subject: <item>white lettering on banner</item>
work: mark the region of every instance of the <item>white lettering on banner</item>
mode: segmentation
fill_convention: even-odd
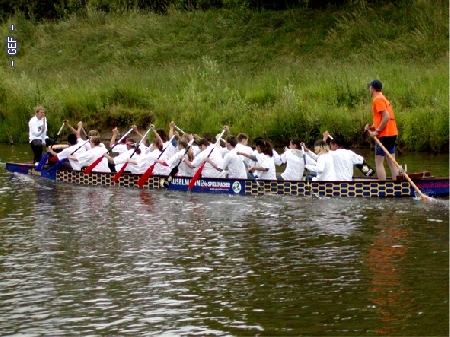
[[[185,186],[183,185],[188,185],[190,180],[188,179],[179,178],[175,178],[172,180],[172,184],[180,185]]]
[[[199,180],[199,186],[203,187],[218,188],[230,188],[230,184],[229,182],[217,181],[209,181]]]
[[[220,181],[207,181],[200,179],[195,182],[195,186],[198,186],[204,188],[225,189],[229,189],[231,185],[230,182]],[[189,184],[190,180],[190,179],[179,178],[175,178],[172,180],[172,184],[174,184],[184,186]]]

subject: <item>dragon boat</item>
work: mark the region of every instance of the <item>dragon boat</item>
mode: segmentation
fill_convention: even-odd
[[[395,180],[380,181],[370,177],[356,177],[351,181],[328,181],[324,182],[312,181],[283,181],[244,179],[231,179],[199,178],[191,190],[187,188],[191,177],[174,177],[170,184],[167,184],[166,176],[152,175],[146,182],[142,189],[165,190],[200,193],[216,193],[255,196],[270,194],[304,197],[316,196],[325,197],[395,198],[404,197],[416,197],[416,192],[411,183],[400,176]],[[51,166],[46,166],[38,171],[33,164],[6,162],[6,170],[15,173],[36,176],[61,183],[94,186],[115,186],[129,188],[140,188],[136,182],[142,175],[138,174],[124,173],[116,183],[113,180],[115,173],[103,172],[93,172],[87,174],[82,171],[60,168],[51,171]],[[408,175],[421,192],[430,197],[449,197],[449,178],[437,178],[430,175],[429,171]]]

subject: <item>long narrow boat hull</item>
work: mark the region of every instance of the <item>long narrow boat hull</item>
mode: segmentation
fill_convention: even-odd
[[[267,194],[288,195],[303,197],[315,196],[326,197],[373,197],[377,198],[396,197],[415,197],[415,191],[407,181],[380,181],[369,178],[358,178],[348,182],[332,181],[328,182],[278,181],[239,179],[210,179],[200,178],[191,191],[199,193],[214,193],[247,195],[254,196]],[[55,181],[79,185],[102,186],[115,186],[131,188],[139,188],[137,184],[140,175],[136,174],[124,173],[117,183],[113,182],[114,173],[94,172],[87,174],[83,172],[66,169],[51,170],[47,167],[38,172],[32,164],[20,163],[6,163],[6,169],[11,172],[41,177]],[[423,178],[421,179],[413,179],[417,187],[425,194],[432,197],[449,197],[449,178]],[[164,187],[165,176],[151,176],[143,188],[148,189],[163,189],[188,192],[189,177],[175,177],[168,188]]]

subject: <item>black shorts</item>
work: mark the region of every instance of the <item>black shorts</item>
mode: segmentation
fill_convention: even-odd
[[[388,151],[391,154],[395,153],[395,145],[397,136],[383,136],[385,137],[380,137],[379,140],[381,143]],[[379,143],[375,143],[375,155],[386,156],[385,152],[383,150],[378,144]]]
[[[31,141],[31,146],[34,147],[38,147],[43,145],[43,144],[42,140],[38,139],[35,139]],[[53,139],[48,138],[46,139],[45,140],[45,144],[46,146],[50,146],[54,144],[54,143]]]

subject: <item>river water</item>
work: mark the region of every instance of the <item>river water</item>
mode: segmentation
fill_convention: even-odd
[[[0,167],[0,335],[41,336],[45,335],[70,336],[194,336],[449,336],[449,199],[424,202],[412,198],[394,199],[314,199],[274,196],[254,197],[198,194],[132,189],[79,186],[50,182],[41,178],[12,174]],[[428,162],[433,175],[448,175],[448,155],[426,158],[422,155],[404,155],[410,169]],[[3,162],[30,160],[29,146],[0,145],[0,157]]]

